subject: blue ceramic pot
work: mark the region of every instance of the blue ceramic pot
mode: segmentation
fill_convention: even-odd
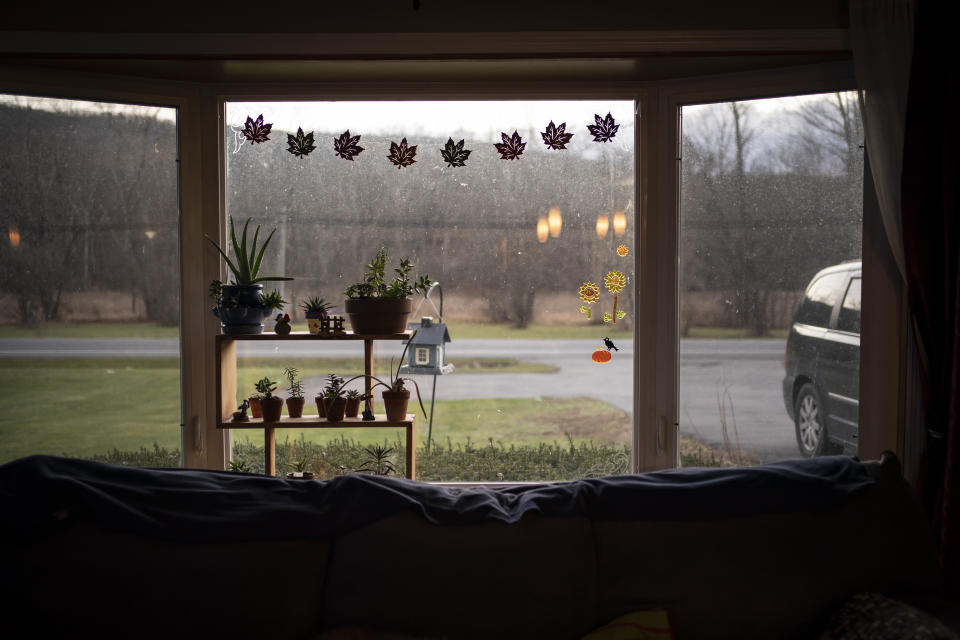
[[[224,334],[261,334],[264,328],[263,320],[272,313],[272,309],[264,308],[262,294],[263,285],[258,284],[253,285],[222,285],[222,305],[214,308],[213,312],[221,321]]]

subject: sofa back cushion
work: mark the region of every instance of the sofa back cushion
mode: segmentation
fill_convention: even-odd
[[[596,586],[595,552],[590,521],[582,517],[544,518],[531,513],[512,526],[498,522],[461,526],[436,526],[409,512],[382,520],[334,540],[323,614],[325,627],[363,627],[427,637],[466,638],[523,637],[571,638],[583,635],[594,627]]]
[[[598,557],[598,615],[601,622],[640,608],[662,606],[668,610],[676,638],[809,637],[837,607],[856,592],[875,591],[891,595],[936,590],[939,586],[939,573],[933,540],[909,486],[898,477],[898,469],[884,474],[874,465],[877,482],[850,499],[844,506],[823,511],[773,514],[721,520],[595,522]]]
[[[103,637],[156,638],[294,638],[311,636],[321,626],[319,602],[329,553],[328,540],[239,543],[170,543],[115,533],[88,525],[75,525],[48,537],[3,548],[6,585],[13,602],[6,625],[26,633],[23,637],[87,634]]]

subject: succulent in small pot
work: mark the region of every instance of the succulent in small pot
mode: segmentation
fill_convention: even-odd
[[[247,400],[251,412],[251,416],[255,419],[261,419],[263,418],[261,402],[261,399],[259,395],[252,395]]]
[[[415,330],[407,342],[401,355],[395,376],[393,370],[393,362],[392,358],[390,372],[391,376],[389,388],[381,393],[384,404],[387,420],[397,422],[405,420],[410,396],[410,391],[406,389],[405,382],[411,382],[416,389],[418,401],[426,418],[426,414],[417,382],[411,378],[403,378],[398,375],[403,364],[407,351],[417,332]]]
[[[433,285],[428,275],[424,275],[414,279],[411,273],[413,266],[411,261],[406,258],[401,259],[399,268],[394,269],[395,276],[389,284],[386,279],[386,264],[389,258],[386,248],[381,246],[372,262],[366,265],[366,272],[362,281],[349,286],[343,293],[346,297],[345,310],[355,334],[393,334],[402,333],[406,328],[407,319],[412,309],[411,295],[418,292],[424,293]]]
[[[252,241],[248,244],[247,235],[250,219],[246,220],[239,240],[236,232],[232,216],[229,223],[234,260],[232,260],[220,246],[207,235],[208,240],[224,259],[233,276],[233,283],[223,284],[218,280],[211,282],[210,295],[216,303],[213,312],[222,322],[224,334],[262,333],[263,329],[263,319],[271,314],[274,308],[282,308],[283,300],[278,291],[263,296],[261,281],[289,281],[293,278],[282,276],[260,276],[259,271],[264,253],[276,230],[271,232],[261,246],[258,242],[261,226],[257,226]]]
[[[255,383],[256,389],[260,395],[260,403],[264,422],[279,422],[281,418],[283,406],[283,399],[278,396],[274,396],[273,393],[276,389],[277,383],[269,379],[269,377],[265,377]]]
[[[304,479],[306,480],[313,479],[314,475],[312,471],[306,471],[308,462],[306,458],[302,458],[293,463],[288,463],[288,466],[293,470],[285,475],[289,479]]]
[[[327,316],[327,312],[334,306],[321,297],[314,296],[304,301],[301,306],[305,313],[308,325],[309,333],[316,335],[321,333],[321,320]]]
[[[290,418],[298,418],[302,417],[305,400],[303,392],[303,383],[299,376],[298,370],[293,367],[288,367],[283,370],[283,374],[288,380],[290,386],[288,390],[290,394],[286,401],[287,411]]]
[[[345,394],[346,404],[345,413],[345,417],[352,418],[358,417],[359,413],[359,409],[362,402],[372,396],[365,395],[356,390],[348,390]]]
[[[334,391],[334,397],[342,396],[343,394],[341,390],[344,384],[344,379],[332,373],[327,376],[327,380],[322,390],[315,398],[319,417],[323,418],[327,417],[327,410],[328,404],[327,400],[329,392]]]

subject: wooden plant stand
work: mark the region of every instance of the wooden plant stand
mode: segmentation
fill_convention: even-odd
[[[275,443],[275,429],[280,428],[304,429],[309,428],[338,429],[349,428],[404,428],[406,433],[406,478],[415,479],[415,414],[408,414],[404,421],[390,421],[383,414],[376,415],[375,421],[364,421],[360,418],[346,418],[338,422],[330,422],[317,416],[294,418],[283,417],[280,422],[265,422],[261,419],[251,419],[246,422],[232,422],[231,418],[237,404],[237,376],[236,343],[240,341],[307,341],[312,342],[335,341],[364,341],[364,351],[365,393],[372,396],[366,401],[366,408],[372,410],[373,402],[372,398],[373,344],[375,340],[408,340],[410,332],[379,335],[357,334],[350,332],[333,335],[316,335],[305,332],[297,332],[284,336],[271,333],[232,335],[221,334],[216,336],[216,391],[220,406],[220,418],[217,424],[217,429],[262,429],[264,433],[265,474],[276,476]]]

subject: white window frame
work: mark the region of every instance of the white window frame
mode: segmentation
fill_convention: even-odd
[[[181,350],[184,466],[225,469],[230,453],[229,433],[215,428],[218,404],[214,391],[213,338],[220,328],[204,304],[192,303],[206,298],[205,284],[221,275],[217,255],[205,249],[204,236],[225,239],[223,117],[226,101],[291,100],[491,99],[508,95],[513,99],[633,99],[638,105],[635,147],[635,188],[639,197],[634,242],[640,248],[635,283],[638,316],[635,325],[633,471],[667,468],[677,465],[676,433],[678,398],[678,188],[679,110],[682,105],[854,89],[851,63],[839,63],[658,82],[558,82],[536,85],[493,81],[465,86],[457,83],[287,83],[248,85],[182,83],[0,65],[0,91],[27,95],[164,105],[178,109],[181,252]],[[862,397],[897,397],[902,410],[873,437],[861,438],[861,457],[879,457],[880,446],[901,453],[903,388],[902,367],[892,377],[873,376],[863,360],[861,386]],[[903,293],[877,274],[879,248],[868,242],[865,212],[864,257],[864,314],[870,316],[872,300],[888,307],[895,302],[903,312]],[[864,359],[870,351],[888,353],[889,335],[871,335],[867,323],[862,340]],[[729,49],[759,44],[776,51],[776,43],[760,32],[752,44],[748,33],[728,42]],[[719,40],[699,37],[698,44],[689,46],[689,52],[724,49]],[[893,360],[902,364],[905,352],[905,327],[900,324],[900,349]],[[866,411],[873,405],[861,402],[861,425]],[[671,42],[674,49],[684,38],[676,35]]]

